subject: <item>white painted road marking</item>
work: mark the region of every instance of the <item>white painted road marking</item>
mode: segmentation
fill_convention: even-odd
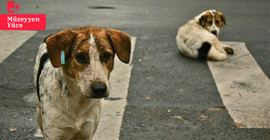
[[[5,59],[14,51],[19,47],[27,40],[34,35],[37,31],[0,31],[0,37],[1,35],[0,42],[0,64]]]
[[[124,113],[125,107],[127,103],[126,99],[128,92],[129,83],[131,74],[132,66],[133,50],[134,52],[136,37],[131,37],[132,46],[130,64],[125,64],[120,61],[116,56],[115,61],[115,63],[113,72],[111,74],[110,81],[112,89],[109,98],[106,99],[102,101],[101,114],[100,122],[99,124],[96,132],[93,139],[96,140],[115,140],[119,139],[119,135],[123,117]]]
[[[270,128],[270,80],[264,73],[258,65],[255,60],[246,48],[244,43],[236,42],[224,42],[230,45],[234,48],[235,55],[229,56],[227,60],[222,62],[207,61],[217,86],[219,92],[224,104],[235,123],[243,124],[242,128]]]

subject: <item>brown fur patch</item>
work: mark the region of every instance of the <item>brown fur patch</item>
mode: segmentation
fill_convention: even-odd
[[[90,47],[96,47],[89,44],[90,34],[94,36],[95,41],[98,52],[100,56],[100,61],[103,66],[109,71],[109,73],[113,70],[115,52],[120,60],[125,63],[129,63],[130,51],[130,45],[131,47],[130,37],[126,34],[122,32],[112,29],[104,29],[96,27],[90,26],[85,27],[81,27],[72,29],[73,30],[67,29],[62,31],[48,38],[47,45],[48,43],[48,51],[50,51],[49,55],[52,54],[50,60],[56,59],[56,63],[52,62],[54,65],[54,67],[58,67],[62,66],[60,62],[60,50],[64,50],[66,55],[70,54],[66,61],[66,63],[63,67],[65,73],[71,77],[77,80],[79,72],[84,70],[90,63],[88,55],[89,53]],[[86,63],[81,63],[76,60],[76,55],[83,54]],[[71,50],[73,52],[67,52]],[[61,44],[65,44],[61,46]]]
[[[106,31],[105,30],[101,30],[103,31],[96,33],[98,34],[92,34],[96,37],[95,38],[97,49],[100,55],[100,61],[104,67],[106,67],[108,69],[109,73],[113,70],[114,63],[114,59],[115,53],[113,48],[114,47],[110,45],[109,40],[106,35]],[[107,60],[108,58],[107,59],[108,55],[110,57],[109,61]],[[108,76],[109,78],[109,75]]]
[[[215,24],[218,25],[216,26],[220,28],[224,26],[224,23],[226,26],[226,20],[224,15],[220,12],[217,11],[214,13],[215,17]]]
[[[213,21],[213,17],[215,20],[215,23],[217,27],[221,28],[225,25],[224,24],[226,25],[226,20],[224,15],[220,12],[216,11],[217,12],[214,12],[214,18],[213,16],[211,12],[206,12],[199,20],[200,25],[204,27],[205,28],[206,28],[212,25]]]
[[[211,12],[208,12],[204,14],[199,20],[200,25],[201,25],[205,28],[212,25],[213,16],[212,16]]]
[[[73,32],[78,32],[78,35],[75,40],[73,51],[70,58],[68,59],[67,64],[63,67],[69,76],[79,80],[78,77],[79,72],[85,70],[83,69],[87,68],[90,62],[89,59],[89,48],[92,47],[97,47],[98,52],[100,56],[100,61],[104,67],[106,67],[110,73],[112,71],[113,67],[114,54],[113,50],[108,41],[105,34],[105,30],[95,27],[88,26],[88,27],[79,28],[75,28]],[[77,61],[75,56],[79,54],[84,54],[84,57],[86,61],[86,63],[82,64]],[[90,35],[91,33],[94,37],[96,42],[96,46],[90,46],[93,45],[89,43]],[[108,54],[112,55],[110,61],[106,62],[103,61],[104,55]]]
[[[225,50],[227,54],[231,55],[235,54],[234,53],[233,49],[229,47],[225,47],[224,50]]]
[[[62,66],[61,61],[61,51],[64,51],[65,53],[65,57],[67,57],[67,53],[69,49],[69,48],[74,40],[76,36],[70,29],[67,29],[62,31],[47,38],[46,42],[47,46],[48,55],[52,65],[54,66],[52,67],[60,67]]]
[[[121,61],[125,63],[129,63],[130,59],[131,47],[131,42],[130,37],[126,34],[117,30],[111,29],[106,29],[106,32],[108,36],[108,38],[111,43],[112,44],[115,51],[118,57]]]
[[[68,52],[72,54],[71,55],[66,61],[66,64],[62,66],[67,75],[78,80],[78,73],[83,70],[88,66],[90,62],[89,59],[89,54],[88,56],[89,51],[89,47],[91,47],[89,43],[88,42],[89,35],[87,34],[82,34],[78,33],[77,37],[76,37],[74,42],[72,43],[75,44],[71,47],[73,47],[72,52]],[[75,57],[79,54],[83,54],[84,58],[86,63],[82,64],[77,61]]]

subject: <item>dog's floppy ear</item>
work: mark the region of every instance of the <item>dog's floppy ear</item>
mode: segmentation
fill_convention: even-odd
[[[202,15],[199,19],[199,24],[203,27],[205,27],[205,23],[207,18],[207,15]]]
[[[226,20],[224,15],[222,14],[221,13],[221,18],[222,22],[226,25]]]
[[[46,40],[48,55],[50,60],[53,67],[57,68],[62,66],[61,61],[61,56],[62,50],[65,54],[65,59],[66,57],[69,49],[71,45],[75,38],[75,34],[69,29],[65,29],[65,30],[59,32],[53,35],[49,36]]]
[[[106,33],[110,42],[118,57],[121,61],[125,63],[129,63],[130,59],[131,47],[131,43],[130,36],[127,34],[123,32],[113,29],[106,29]]]
[[[225,17],[221,12],[217,11],[216,10],[216,15],[220,17],[221,21],[226,25],[226,21]]]

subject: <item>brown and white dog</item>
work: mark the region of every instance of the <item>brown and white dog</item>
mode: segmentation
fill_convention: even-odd
[[[38,123],[45,139],[56,140],[68,140],[72,139],[76,140],[85,139],[92,139],[98,125],[100,116],[100,99],[109,95],[109,88],[110,90],[109,79],[110,73],[113,69],[114,65],[114,59],[115,53],[122,62],[129,63],[131,47],[131,43],[129,35],[120,31],[112,29],[105,29],[89,26],[79,28],[63,30],[46,38],[39,48],[34,69],[34,74],[37,96],[36,98],[37,116]],[[65,62],[60,62],[63,56]]]
[[[229,46],[224,44],[219,41],[218,36],[221,29],[226,23],[225,17],[222,13],[215,10],[208,10],[203,12],[197,16],[193,19],[189,21],[184,25],[180,27],[177,35],[176,38],[178,48],[181,53],[189,57],[205,60],[208,59],[219,61],[225,60],[227,58],[227,54],[234,54],[233,49]]]

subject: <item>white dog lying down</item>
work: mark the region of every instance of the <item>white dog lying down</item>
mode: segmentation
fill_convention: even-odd
[[[223,44],[219,41],[218,37],[220,30],[223,26],[224,25],[226,25],[226,21],[224,16],[222,13],[215,10],[208,10],[203,12],[197,16],[193,19],[189,21],[184,25],[180,27],[177,35],[176,38],[178,48],[181,53],[189,57],[200,59],[204,60],[209,59],[217,61],[221,61],[226,59],[227,58],[227,54],[234,54],[233,50],[230,46]]]

